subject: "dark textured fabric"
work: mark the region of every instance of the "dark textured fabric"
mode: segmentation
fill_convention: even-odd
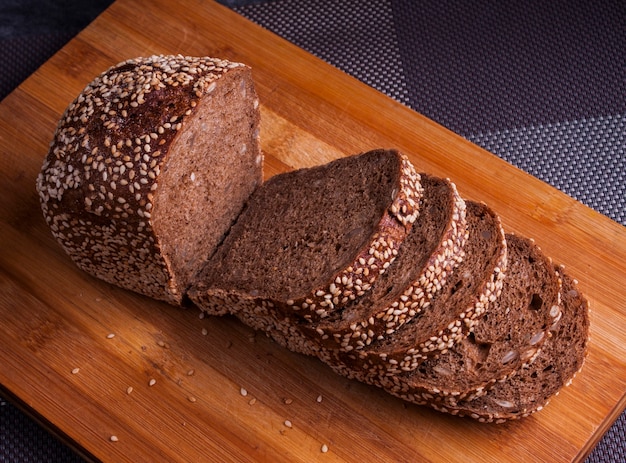
[[[0,0],[0,68],[0,101],[5,98],[8,94],[83,28],[89,24],[96,16],[112,3],[112,0],[66,0],[53,2],[42,0]]]
[[[34,36],[25,36],[1,39],[0,44],[0,79],[0,101],[4,98],[43,63],[64,45],[73,37],[73,33],[64,33],[60,32]]]
[[[236,11],[470,140],[626,226],[626,151],[624,141],[624,121],[626,111],[626,1],[499,2],[489,1],[455,2],[396,0],[366,1],[361,0],[300,2],[295,0],[278,1],[233,7]]]
[[[626,224],[626,137],[626,2],[621,0],[532,2],[406,0],[220,0],[231,8],[350,74],[554,186],[622,224]],[[0,100],[109,4],[110,0],[43,2],[36,0],[0,0]],[[77,462],[82,460],[13,406],[0,398],[0,462]],[[586,463],[626,462],[626,414],[622,414],[591,453]]]
[[[0,397],[0,463],[42,463],[46,462],[73,463],[80,463],[84,461],[67,447],[61,444],[32,420],[26,419],[23,413]]]

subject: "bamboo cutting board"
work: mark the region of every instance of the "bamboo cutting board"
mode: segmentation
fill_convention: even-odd
[[[158,462],[236,461],[581,461],[626,405],[626,229],[568,197],[217,4],[197,1],[120,0],[0,104],[0,385],[4,391],[90,459],[107,461]],[[592,339],[587,364],[572,384],[539,413],[525,420],[499,425],[483,425],[407,404],[378,390],[341,378],[317,361],[284,350],[230,318],[200,318],[196,309],[181,310],[111,286],[78,271],[53,240],[41,215],[34,183],[57,121],[66,106],[92,78],[111,65],[128,58],[156,53],[218,56],[251,65],[262,104],[262,146],[266,154],[266,177],[289,169],[316,164],[377,147],[395,147],[406,153],[421,171],[452,178],[465,198],[488,202],[501,216],[506,230],[534,237],[546,253],[566,265],[590,300],[592,308]]]

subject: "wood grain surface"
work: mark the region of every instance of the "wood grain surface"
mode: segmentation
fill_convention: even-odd
[[[283,461],[581,461],[626,405],[626,229],[432,122],[219,5],[207,1],[119,0],[0,104],[0,382],[2,390],[91,459],[116,462]],[[576,380],[537,415],[502,425],[484,425],[404,403],[376,389],[337,376],[317,360],[290,353],[230,318],[200,318],[197,309],[178,309],[108,285],[79,271],[53,240],[43,220],[35,190],[35,180],[60,115],[85,85],[106,68],[127,58],[158,53],[215,56],[243,62],[252,66],[262,105],[262,146],[266,154],[265,176],[378,147],[397,148],[406,153],[420,170],[453,179],[464,197],[489,203],[501,216],[506,230],[533,237],[547,254],[566,266],[590,300],[592,309],[592,337],[587,364]]]

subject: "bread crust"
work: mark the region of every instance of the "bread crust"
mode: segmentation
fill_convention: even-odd
[[[459,195],[455,185],[447,179],[439,179],[424,173],[420,174],[425,191],[420,209],[422,212],[411,233],[418,233],[418,228],[430,226],[424,216],[428,207],[442,207],[442,205],[429,205],[428,202],[443,202],[445,211],[445,225],[441,230],[441,235],[431,239],[434,245],[425,251],[425,256],[416,255],[414,251],[405,249],[409,239],[405,240],[399,252],[411,254],[403,258],[413,262],[416,267],[421,260],[424,266],[416,268],[416,278],[398,294],[392,294],[394,298],[384,298],[382,306],[378,301],[369,298],[341,312],[335,319],[310,325],[302,324],[301,328],[304,334],[319,341],[323,347],[348,352],[361,349],[393,333],[403,325],[427,311],[432,299],[445,284],[447,278],[462,261],[465,255],[464,246],[467,239],[466,214],[465,202]],[[429,197],[429,183],[433,186],[432,197]],[[435,196],[444,190],[445,197]],[[386,287],[379,292],[386,293],[390,290]],[[405,269],[398,269],[402,274]],[[440,216],[435,220],[443,220]]]
[[[207,100],[227,76],[237,74],[252,88],[250,70],[242,64],[206,57],[186,57],[180,56],[155,56],[127,60],[112,67],[94,79],[68,107],[60,120],[36,183],[44,216],[54,236],[78,267],[98,278],[114,284],[172,304],[181,304],[188,285],[187,276],[174,267],[176,249],[167,254],[163,250],[168,247],[167,238],[155,232],[155,199],[159,189],[177,189],[175,185],[161,185],[160,178],[172,160],[171,148],[195,116],[199,102]],[[262,158],[258,145],[259,110],[256,95],[252,92],[247,96],[252,139],[248,156],[254,159],[254,166],[246,183],[251,190],[262,180]],[[222,212],[206,210],[199,202],[194,207],[208,218]]]

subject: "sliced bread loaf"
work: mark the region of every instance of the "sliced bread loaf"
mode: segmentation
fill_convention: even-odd
[[[507,234],[506,238],[508,257],[508,265],[501,294],[477,320],[468,336],[458,342],[446,352],[422,362],[414,371],[381,378],[379,385],[393,394],[414,402],[421,400],[453,405],[460,400],[467,400],[482,394],[496,381],[502,381],[521,368],[529,365],[539,353],[551,327],[560,313],[560,283],[552,263],[532,241],[517,235]]]
[[[577,287],[577,282],[566,274],[563,267],[556,268],[562,282],[560,312],[549,329],[550,333],[536,359],[529,367],[518,369],[515,375],[503,381],[497,382],[481,397],[456,403],[454,407],[430,404],[441,411],[462,416],[468,416],[483,422],[502,422],[508,420],[522,418],[540,410],[565,386],[569,385],[582,366],[586,357],[589,332],[589,314],[588,303]]]
[[[454,184],[448,180],[421,173],[421,181],[424,191],[419,217],[408,236],[401,245],[398,256],[392,266],[373,285],[372,290],[352,302],[343,309],[318,323],[300,325],[303,333],[328,348],[348,351],[368,345],[373,341],[391,333],[429,307],[432,299],[445,284],[447,278],[463,259],[465,242],[467,238],[465,203],[458,193]]]
[[[420,177],[405,157],[396,151],[375,150],[360,155],[341,158],[323,166],[298,170],[274,176],[253,194],[243,212],[218,251],[196,278],[197,283],[190,289],[189,296],[204,311],[213,314],[254,310],[258,306],[270,306],[275,310],[303,320],[320,319],[368,291],[394,260],[401,245],[416,219],[423,190],[420,183]]]
[[[445,352],[468,333],[474,322],[500,294],[507,263],[507,247],[504,233],[498,216],[484,204],[466,200],[467,214],[468,239],[465,248],[465,257],[432,300],[428,310],[393,332],[359,350],[347,352],[336,349],[319,349],[319,357],[340,374],[369,383],[377,381],[380,377],[414,370],[425,359]]]
[[[112,67],[92,81],[67,109],[61,119],[37,180],[37,185],[44,216],[54,236],[78,266],[89,273],[108,282],[175,304],[181,303],[192,277],[223,238],[251,193],[262,182],[262,157],[259,146],[259,105],[249,68],[241,64],[216,59],[176,56],[152,56],[129,60]]]
[[[394,395],[456,415],[468,415],[481,421],[501,421],[522,417],[541,409],[580,370],[586,354],[589,323],[587,303],[562,267],[555,268],[531,241],[515,235],[504,235],[498,216],[486,205],[462,200],[451,181],[417,173],[406,157],[394,150],[377,150],[337,160],[326,165],[279,174],[262,185],[262,155],[259,146],[259,106],[249,67],[218,59],[175,56],[155,56],[125,61],[107,70],[87,86],[63,114],[36,183],[44,216],[55,238],[80,268],[105,281],[179,306],[190,299],[205,312],[217,315],[230,313],[294,351],[317,356],[338,373],[383,388]]]

